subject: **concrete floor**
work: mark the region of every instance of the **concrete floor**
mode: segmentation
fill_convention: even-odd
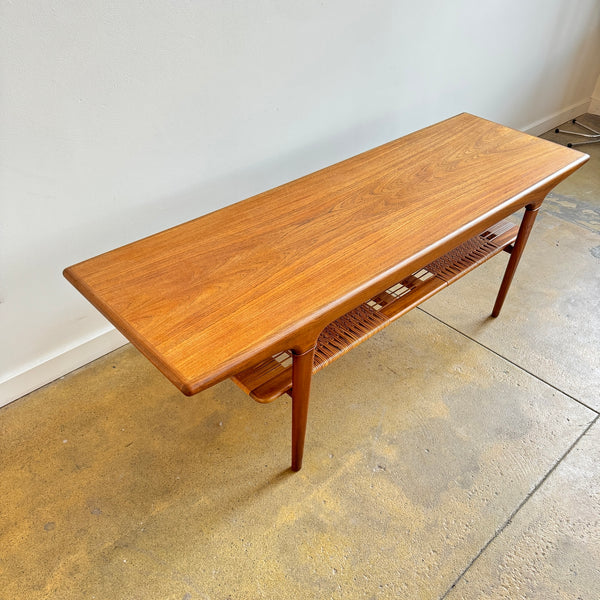
[[[130,346],[120,349],[0,410],[0,599],[169,599],[398,598],[417,599],[568,598],[586,600],[600,598],[600,352],[600,145],[584,147],[594,159],[552,193],[539,218],[500,319],[488,318],[507,257],[497,257],[314,377],[304,468],[297,475],[289,471],[290,400],[283,398],[270,405],[255,404],[228,381],[192,398],[185,398]],[[600,126],[600,117],[587,116],[587,122]]]

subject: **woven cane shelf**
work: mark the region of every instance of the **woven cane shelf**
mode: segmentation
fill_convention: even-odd
[[[483,233],[473,237],[441,257],[347,313],[326,327],[319,336],[314,358],[313,373],[323,368],[388,325],[393,321],[490,258],[509,247],[516,238],[519,227],[504,219],[488,229]],[[233,376],[233,381],[258,402],[270,402],[292,389],[292,351],[286,351],[267,359]]]

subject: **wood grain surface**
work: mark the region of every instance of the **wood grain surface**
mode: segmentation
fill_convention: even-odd
[[[301,354],[312,347],[323,327],[361,302],[525,205],[539,205],[550,189],[589,158],[585,154],[524,134],[468,114],[460,115],[233,205],[67,268],[64,276],[182,391],[189,396],[276,352],[290,348]]]

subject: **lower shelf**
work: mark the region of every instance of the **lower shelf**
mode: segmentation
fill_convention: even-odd
[[[315,353],[313,372],[318,371],[388,325],[393,321],[490,258],[505,249],[516,240],[518,227],[503,219],[483,233],[473,237],[441,257],[347,313],[326,327],[319,336]],[[285,351],[267,359],[233,376],[232,380],[258,402],[270,402],[292,389],[292,352]]]

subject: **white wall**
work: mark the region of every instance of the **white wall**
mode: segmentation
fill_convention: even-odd
[[[439,1],[359,0],[161,1],[156,0],[4,1],[0,2],[0,339],[0,403],[9,401],[123,343],[118,333],[60,276],[64,266],[223,206],[465,110],[516,127],[538,132],[586,109],[600,69],[600,6],[596,0],[471,0]]]
[[[589,108],[589,112],[600,116],[600,75],[597,80],[596,85],[592,93],[592,97]]]

